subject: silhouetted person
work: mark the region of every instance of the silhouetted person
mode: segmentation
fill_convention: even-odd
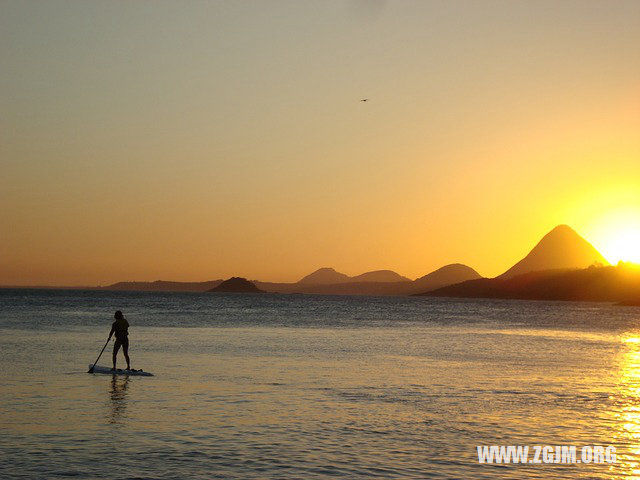
[[[116,371],[116,363],[118,351],[122,345],[124,355],[127,363],[127,370],[130,370],[130,360],[128,354],[128,348],[129,344],[128,339],[128,329],[129,325],[127,321],[124,317],[121,311],[116,311],[114,317],[115,321],[112,326],[109,336],[109,341],[115,333],[115,341],[113,351],[113,366],[112,370]]]

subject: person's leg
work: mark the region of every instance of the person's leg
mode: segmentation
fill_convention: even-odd
[[[116,338],[113,349],[113,370],[116,370],[116,366],[117,354],[121,344],[120,340]]]
[[[128,338],[125,338],[122,343],[123,351],[127,364],[127,369],[130,370],[130,361],[128,353],[128,347],[129,341],[128,343]]]

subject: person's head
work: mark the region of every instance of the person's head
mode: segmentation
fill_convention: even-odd
[[[121,311],[120,312],[119,310],[115,312],[114,318],[117,320],[124,319],[124,317]]]

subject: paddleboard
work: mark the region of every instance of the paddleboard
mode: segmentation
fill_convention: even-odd
[[[153,376],[153,374],[149,372],[146,372],[142,370],[132,370],[118,369],[114,371],[111,368],[97,365],[94,368],[92,373],[97,374],[121,375],[134,376]],[[91,369],[92,365],[89,365],[89,369]]]

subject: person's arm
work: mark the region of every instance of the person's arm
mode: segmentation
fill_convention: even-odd
[[[111,330],[109,334],[109,336],[108,340],[110,340],[115,331],[115,324],[113,324]]]

